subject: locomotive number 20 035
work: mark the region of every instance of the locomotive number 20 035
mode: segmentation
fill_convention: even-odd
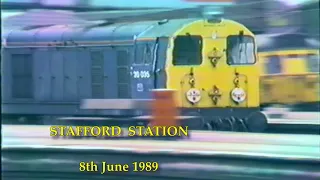
[[[150,78],[150,74],[149,71],[133,71],[133,78]]]

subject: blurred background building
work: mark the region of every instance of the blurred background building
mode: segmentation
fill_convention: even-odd
[[[319,35],[320,29],[319,30],[320,23],[319,25],[320,20],[319,5],[319,0],[313,0],[308,3],[304,4],[300,7],[296,8],[299,9],[301,12],[302,23],[302,27],[304,27],[304,31],[312,36],[316,36],[318,40],[320,37],[320,33]]]
[[[186,8],[198,5],[208,6],[208,4],[212,4],[215,6],[224,6],[223,16],[229,18],[239,21],[247,26],[257,34],[270,32],[275,33],[283,33],[289,31],[294,31],[302,33],[306,33],[312,36],[319,38],[319,0],[211,0],[155,0],[71,0],[1,0],[2,10],[2,18],[3,26],[8,26],[8,24],[21,24],[33,22],[38,24],[42,21],[57,21],[63,23],[72,23],[72,14],[64,12],[65,13],[46,12],[29,15],[27,20],[20,15],[27,11],[25,9],[40,9],[44,7],[48,9],[54,9],[58,8],[66,10],[78,11],[95,10],[112,10],[132,8],[181,8]]]
[[[247,26],[258,34],[270,32],[271,33],[283,33],[289,31],[296,31],[302,33],[307,33],[313,36],[319,37],[319,0],[254,0],[256,1],[248,0],[237,0],[235,5],[231,7],[226,10],[226,16],[236,19]]]

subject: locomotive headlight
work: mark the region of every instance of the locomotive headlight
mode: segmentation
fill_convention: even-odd
[[[213,32],[215,33],[212,33],[212,39],[217,39],[217,33]]]
[[[201,94],[200,90],[193,88],[189,89],[186,93],[186,97],[189,102],[193,104],[196,103],[198,103],[201,99]]]
[[[243,102],[246,98],[246,92],[241,88],[234,88],[231,92],[231,96],[232,100],[238,103],[239,103]]]

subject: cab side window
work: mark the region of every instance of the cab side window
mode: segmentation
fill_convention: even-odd
[[[151,43],[140,43],[142,44],[137,44],[135,47],[135,56],[134,63],[137,64],[150,64],[152,62],[153,58],[153,51],[152,53],[153,48],[153,44]]]
[[[282,67],[281,60],[279,56],[273,55],[274,56],[269,56],[267,57],[267,61],[266,66],[267,74],[278,74],[282,72]]]
[[[320,60],[319,54],[311,54],[309,55],[308,56],[307,63],[309,73],[310,72],[320,72],[319,70]]]
[[[189,35],[184,35],[182,36],[177,36],[174,41],[173,56],[173,65],[200,65],[202,62],[202,51],[203,41],[201,36]]]

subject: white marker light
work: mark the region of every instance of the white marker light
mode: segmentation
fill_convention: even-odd
[[[212,35],[212,39],[217,39],[217,33],[213,33]]]
[[[238,103],[239,103],[243,102],[246,98],[246,94],[244,90],[241,88],[236,88],[232,90],[231,95],[231,96],[233,100],[234,101]]]

